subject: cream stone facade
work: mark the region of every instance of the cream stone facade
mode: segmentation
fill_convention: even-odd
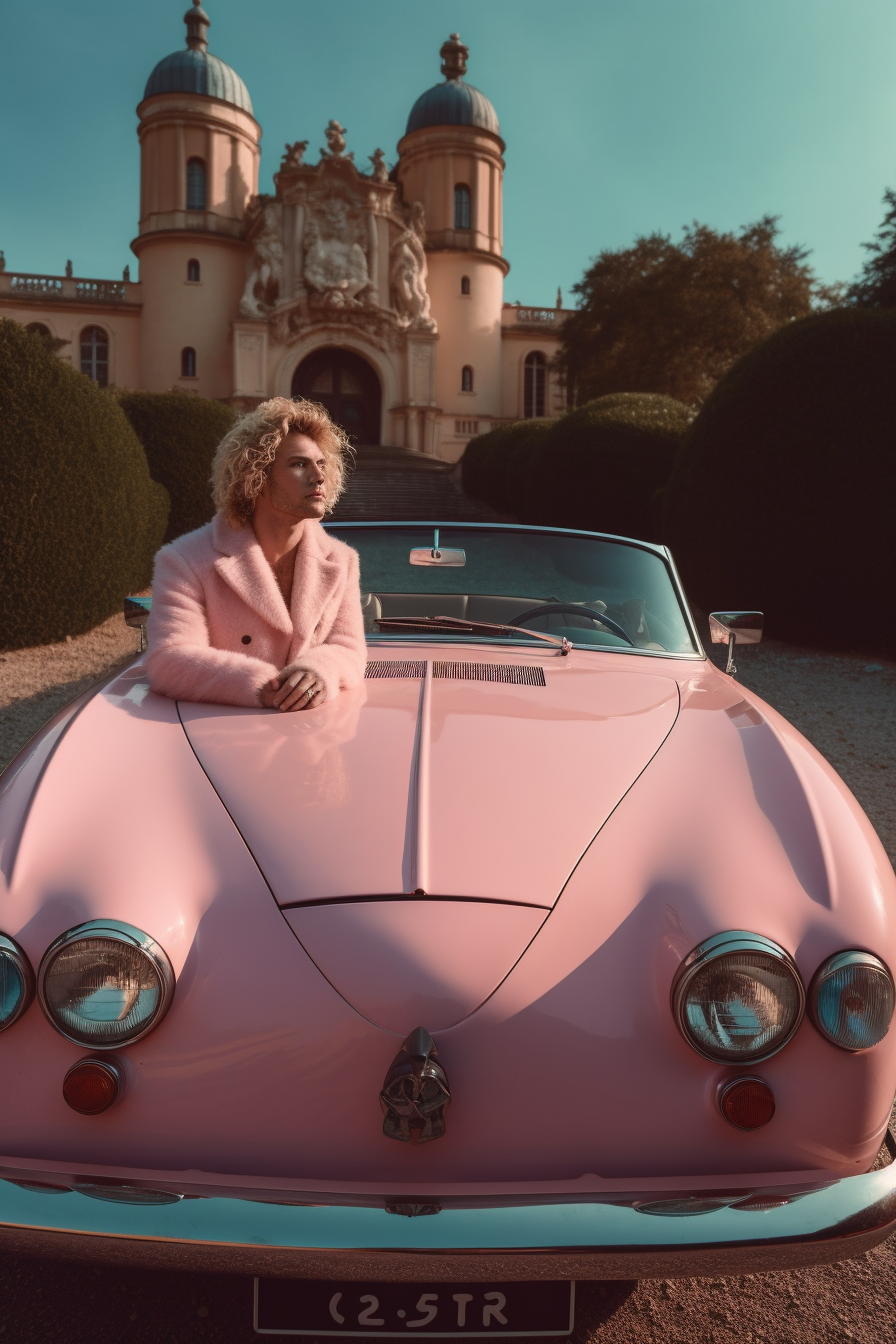
[[[270,193],[258,194],[261,128],[254,118],[249,94],[238,74],[207,50],[208,17],[197,1],[186,15],[187,47],[157,63],[138,108],[141,178],[139,230],[131,246],[139,262],[139,282],[33,275],[0,269],[0,313],[44,333],[64,358],[101,383],[154,392],[178,388],[246,408],[271,395],[304,395],[323,402],[360,444],[387,444],[454,461],[471,437],[507,420],[560,414],[565,407],[564,391],[551,365],[565,311],[523,307],[504,303],[503,202],[504,147],[495,110],[485,96],[463,80],[469,52],[455,33],[441,48],[443,79],[415,102],[391,172],[380,147],[356,159],[346,130],[335,120],[324,129],[325,146],[313,155],[308,139],[287,144]]]

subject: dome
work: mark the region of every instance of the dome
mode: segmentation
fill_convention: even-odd
[[[144,98],[165,93],[191,93],[217,98],[253,115],[252,103],[245,83],[231,67],[208,51],[206,33],[211,21],[197,0],[184,17],[188,29],[186,49],[171,54],[157,64],[150,75],[144,91]]]
[[[432,87],[418,98],[409,115],[406,134],[429,127],[449,125],[462,125],[478,127],[499,135],[499,123],[496,111],[487,97],[477,89],[462,80],[470,50],[461,42],[458,34],[453,34],[441,48],[442,64],[441,69],[446,81]]]

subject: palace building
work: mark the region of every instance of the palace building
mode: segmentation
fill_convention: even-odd
[[[99,383],[150,391],[181,389],[246,408],[271,395],[303,395],[322,402],[360,444],[385,444],[456,461],[469,438],[505,421],[557,415],[565,409],[565,395],[551,364],[565,313],[560,305],[545,309],[505,304],[502,223],[504,152],[497,113],[487,97],[464,80],[469,51],[455,33],[440,48],[442,80],[415,101],[391,171],[382,148],[349,149],[348,132],[335,120],[322,133],[327,145],[315,157],[306,139],[287,145],[270,192],[259,193],[260,124],[255,120],[249,90],[236,72],[208,50],[209,18],[197,0],[186,15],[187,45],[155,65],[138,108],[141,180],[138,236],[130,244],[139,264],[139,280],[93,279],[0,271],[0,312],[53,340],[60,355]]]

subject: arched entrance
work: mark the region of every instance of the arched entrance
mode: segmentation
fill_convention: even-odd
[[[296,368],[292,381],[292,394],[322,403],[335,421],[351,436],[355,444],[380,444],[381,390],[377,373],[361,356],[343,349],[327,348],[311,354]]]

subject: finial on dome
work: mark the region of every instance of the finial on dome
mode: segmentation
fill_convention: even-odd
[[[469,48],[461,42],[459,34],[454,32],[440,49],[440,55],[442,59],[441,72],[447,80],[460,80],[466,72],[466,67],[469,56]]]
[[[210,25],[210,19],[202,8],[199,0],[194,0],[193,6],[184,16],[184,21],[187,26],[187,34],[186,45],[190,50],[206,51],[208,46],[207,30]]]

